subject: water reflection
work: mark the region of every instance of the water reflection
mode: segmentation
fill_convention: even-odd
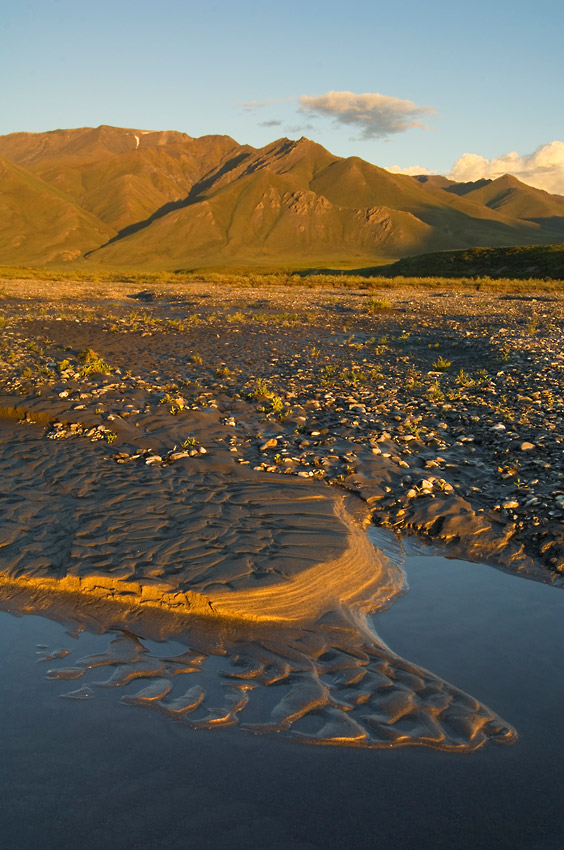
[[[39,608],[23,593],[2,602],[2,607],[15,613],[38,613],[66,620],[79,640],[75,649],[46,649],[39,659],[47,664],[47,679],[68,681],[67,699],[92,699],[99,689],[120,689],[122,702],[135,706],[149,707],[193,728],[236,726],[255,733],[277,733],[306,743],[384,748],[417,744],[447,750],[463,751],[477,749],[489,740],[511,743],[517,734],[485,705],[432,673],[397,656],[375,634],[364,619],[350,610],[331,611],[307,626],[255,625],[194,618],[191,626],[170,624],[169,638],[156,642],[166,634],[162,622],[147,619],[131,624],[131,630],[112,628],[112,612],[95,622],[87,610],[74,609],[71,617],[55,604],[50,611],[44,603]],[[101,653],[85,655],[80,652],[80,636],[85,628],[107,634],[107,647]]]

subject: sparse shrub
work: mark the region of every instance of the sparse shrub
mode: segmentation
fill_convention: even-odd
[[[183,331],[185,328],[183,322],[179,319],[166,319],[166,326],[172,329],[179,331]]]
[[[469,374],[465,372],[463,368],[461,368],[457,377],[456,382],[461,386],[470,387],[475,385],[475,381]]]
[[[257,378],[254,385],[252,389],[249,393],[249,398],[259,399],[260,398],[270,397],[271,394],[268,388],[268,384],[264,378]]]
[[[79,374],[82,377],[86,377],[92,374],[110,374],[112,371],[112,367],[97,353],[91,349],[85,349],[79,353],[79,359],[84,362]]]
[[[452,362],[440,356],[433,364],[434,371],[446,371],[450,366]]]
[[[391,309],[392,305],[388,299],[372,298],[368,300],[365,308],[367,312],[372,313]]]
[[[437,378],[429,390],[428,395],[431,401],[439,402],[444,400],[444,395]]]

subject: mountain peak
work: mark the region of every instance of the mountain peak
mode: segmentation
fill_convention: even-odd
[[[7,212],[0,238],[0,262],[26,264],[80,258],[125,268],[135,267],[170,268],[257,262],[300,266],[323,262],[373,265],[382,259],[426,252],[478,246],[552,243],[564,237],[564,199],[529,187],[510,175],[461,185],[437,176],[426,179],[391,173],[356,156],[343,159],[304,135],[297,139],[282,137],[258,149],[219,134],[195,138],[182,132],[101,126],[56,130],[45,133],[16,133],[0,137],[0,187]]]

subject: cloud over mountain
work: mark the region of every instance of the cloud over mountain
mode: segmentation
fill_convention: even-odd
[[[302,95],[299,99],[300,111],[304,113],[333,117],[337,123],[355,126],[360,130],[361,137],[365,139],[383,137],[415,127],[427,128],[418,118],[425,114],[433,114],[435,110],[431,107],[417,105],[410,101],[375,93],[358,94],[348,91],[330,91],[325,94],[317,96]]]
[[[391,173],[401,174],[405,174],[413,176],[422,175],[431,175],[435,173],[428,169],[422,166],[410,166],[402,168],[401,166],[394,165],[386,168]]]
[[[521,156],[515,151],[490,160],[477,154],[465,153],[457,160],[448,176],[454,181],[467,182],[485,178],[494,179],[507,173],[516,176],[522,181],[532,186],[557,194],[564,194],[564,142],[556,140],[540,146],[532,153]]]

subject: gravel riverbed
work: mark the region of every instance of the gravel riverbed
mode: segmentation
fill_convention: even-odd
[[[138,292],[131,284],[115,284],[94,295],[92,286],[21,281],[0,281],[0,404],[2,415],[43,423],[46,439],[98,440],[109,462],[165,465],[221,448],[252,469],[319,480],[358,496],[359,513],[380,525],[433,542],[450,555],[500,565],[553,583],[564,583],[564,357],[562,338],[564,299],[559,293],[513,294],[468,290],[399,289],[371,292],[318,287],[260,288],[194,284]],[[148,439],[159,421],[168,423],[178,438],[168,446]]]

